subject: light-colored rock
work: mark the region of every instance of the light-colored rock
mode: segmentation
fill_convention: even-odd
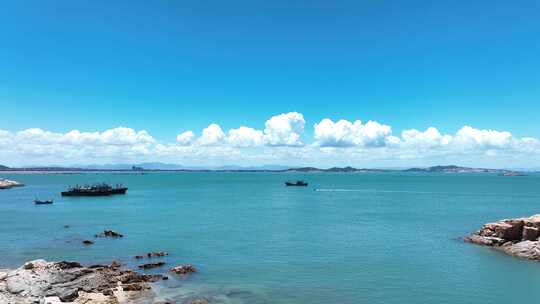
[[[88,267],[84,267],[77,263],[71,262],[49,262],[42,260],[36,260],[27,263],[17,269],[8,272],[4,280],[0,280],[0,303],[32,303],[36,302],[65,303],[99,303],[116,304],[121,302],[118,297],[125,299],[142,296],[142,292],[150,289],[148,282],[155,280],[154,276],[140,274],[130,270],[123,270],[117,267],[97,265]],[[124,290],[123,286],[131,286]]]
[[[527,218],[509,219],[502,220],[498,222],[485,224],[479,231],[465,238],[466,241],[485,246],[489,246],[502,251],[510,255],[533,260],[540,260],[540,242],[538,239],[540,235],[540,215],[535,215]]]

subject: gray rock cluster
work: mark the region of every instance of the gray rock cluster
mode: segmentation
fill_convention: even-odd
[[[525,218],[507,219],[492,223],[485,224],[480,230],[465,238],[466,241],[480,245],[489,246],[502,251],[510,255],[532,260],[540,260],[540,214]]]
[[[0,303],[53,303],[64,302],[87,303],[119,303],[127,297],[137,298],[143,296],[142,292],[151,290],[148,283],[161,279],[161,275],[145,275],[129,270],[122,269],[118,264],[108,265],[97,265],[85,267],[75,262],[48,262],[44,260],[36,260],[27,263],[17,269],[6,272],[0,272]]]

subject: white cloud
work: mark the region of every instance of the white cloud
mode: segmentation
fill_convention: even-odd
[[[101,131],[88,132],[76,130],[62,133],[33,128],[15,132],[0,129],[0,163],[45,164],[57,164],[152,161],[171,161],[188,165],[212,163],[216,165],[231,164],[281,164],[322,166],[327,165],[405,166],[413,164],[417,165],[429,162],[436,163],[481,164],[485,162],[525,166],[540,166],[540,140],[531,137],[519,138],[506,131],[476,129],[470,126],[464,126],[452,134],[443,134],[433,126],[422,131],[415,129],[404,130],[398,135],[393,135],[391,126],[372,121],[368,122],[324,119],[314,125],[313,139],[303,138],[305,121],[302,114],[293,112],[274,116],[267,120],[264,130],[243,126],[225,131],[217,124],[211,124],[201,132],[198,138],[192,130],[176,135],[176,142],[159,142],[146,131],[122,127]]]
[[[263,141],[263,132],[252,128],[242,126],[242,127],[235,129],[231,129],[228,133],[227,142],[233,146],[238,147],[253,147],[262,145]]]
[[[327,118],[314,125],[314,134],[317,145],[324,147],[350,147],[354,146],[373,147],[381,147],[386,145],[387,141],[395,141],[395,137],[390,137],[392,132],[390,126],[379,124],[378,122],[370,121],[364,125],[359,119],[352,123],[346,120],[340,120],[335,123],[331,120]]]
[[[205,146],[213,146],[218,145],[224,142],[225,138],[225,135],[223,131],[220,126],[214,123],[210,124],[207,128],[203,129],[201,137],[199,137],[198,142],[200,145]]]
[[[401,136],[402,140],[405,144],[425,148],[444,146],[447,146],[452,140],[452,136],[446,135],[441,135],[437,129],[433,127],[429,127],[424,132],[413,129],[403,131]]]
[[[264,140],[267,145],[274,146],[299,146],[303,145],[300,138],[304,130],[305,121],[303,115],[300,113],[294,112],[290,112],[271,117],[271,118],[265,122]]]
[[[511,133],[506,131],[485,130],[481,130],[473,128],[469,126],[465,126],[456,133],[454,140],[457,144],[459,144],[470,147],[477,147],[490,149],[491,148],[497,149],[498,148],[505,148],[509,147],[512,143],[513,138]]]
[[[176,136],[178,137],[176,138],[179,145],[184,146],[189,146],[194,143],[195,139],[195,134],[191,131],[186,131],[182,133]]]
[[[155,139],[144,130],[136,131],[130,128],[120,127],[107,130],[103,132],[81,132],[77,130],[73,130],[66,133],[56,133],[36,128],[32,128],[17,132],[15,136],[18,141],[31,144],[37,144],[50,145],[54,144],[67,145],[82,145],[86,144],[95,145],[113,145],[111,146],[122,145],[151,144],[155,143]]]

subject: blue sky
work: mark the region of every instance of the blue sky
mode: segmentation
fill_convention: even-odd
[[[263,130],[268,118],[282,113],[297,112],[304,115],[305,129],[301,136],[306,144],[315,142],[313,125],[325,118],[368,121],[372,120],[391,126],[393,134],[399,135],[403,130],[436,127],[441,134],[454,134],[466,124],[478,129],[507,131],[517,138],[528,137],[540,138],[540,124],[535,123],[540,107],[540,2],[534,1],[232,1],[31,1],[4,1],[0,16],[0,129],[13,133],[32,127],[62,134],[74,129],[87,132],[100,132],[121,126],[146,131],[159,142],[173,142],[179,133],[188,130],[198,133],[212,123],[218,124],[224,131],[242,126]]]

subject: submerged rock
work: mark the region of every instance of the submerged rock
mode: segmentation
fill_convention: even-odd
[[[159,257],[168,256],[168,253],[164,251],[159,251],[157,252],[153,252],[147,253],[147,257]]]
[[[197,272],[196,268],[193,265],[189,264],[185,264],[187,265],[182,265],[171,268],[170,271],[171,272],[181,275],[185,275]]]
[[[90,240],[84,240],[82,243],[86,245],[90,245],[94,244],[94,242]]]
[[[532,260],[540,260],[540,214],[525,218],[507,219],[492,223],[485,224],[480,230],[465,238],[465,241],[484,246],[489,246],[502,251],[510,255]]]
[[[150,269],[160,267],[166,264],[164,263],[166,262],[159,262],[155,263],[150,263],[139,265],[138,267],[142,269]]]
[[[95,235],[95,237],[105,237],[122,238],[123,236],[123,234],[117,232],[112,230],[104,230],[103,232]]]

